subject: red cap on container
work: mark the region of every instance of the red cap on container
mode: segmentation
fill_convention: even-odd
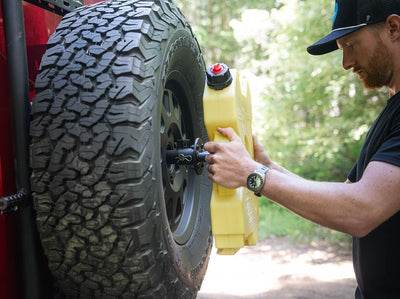
[[[211,71],[213,74],[217,74],[221,73],[224,69],[221,65],[220,63],[217,63],[213,65],[211,69]]]

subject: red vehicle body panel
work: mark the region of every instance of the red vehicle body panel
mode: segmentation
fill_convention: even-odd
[[[13,142],[12,119],[10,97],[10,86],[8,78],[8,71],[6,49],[4,33],[3,13],[0,5],[0,197],[7,196],[15,193],[15,171]],[[55,30],[62,17],[56,14],[23,1],[26,43],[27,49],[30,94],[32,99],[34,95],[34,84],[41,58],[46,48],[46,44],[49,37]],[[0,216],[0,297],[7,299],[19,298],[18,285],[18,266],[17,255],[18,247],[17,226],[17,215],[8,215],[6,216]],[[100,0],[87,0],[84,5],[100,2]]]
[[[11,109],[10,96],[10,86],[8,78],[8,70],[4,32],[3,14],[0,6],[0,118],[0,196],[7,196],[15,193],[15,171],[13,142]],[[28,63],[30,92],[32,97],[34,94],[34,83],[41,57],[46,49],[46,43],[49,36],[55,29],[62,17],[55,14],[28,3],[23,2]],[[0,216],[0,289],[2,298],[19,298],[18,285],[18,264],[17,255],[18,249],[17,224],[16,215],[9,215],[5,216]]]

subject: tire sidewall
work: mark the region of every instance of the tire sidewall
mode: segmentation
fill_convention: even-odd
[[[160,124],[160,115],[162,102],[163,90],[170,73],[178,69],[187,78],[187,83],[191,88],[193,103],[189,103],[194,125],[194,133],[204,141],[208,140],[207,133],[203,121],[202,98],[205,81],[205,66],[197,42],[187,30],[182,27],[174,33],[168,41],[162,63],[161,78],[157,81],[159,85],[157,88],[159,97],[157,107],[153,116],[155,138],[153,155],[154,167],[154,180],[157,182],[158,190],[157,200],[161,217],[160,222],[166,249],[176,273],[183,282],[189,286],[195,287],[200,285],[204,277],[206,270],[212,244],[210,210],[211,184],[205,171],[200,176],[196,178],[197,183],[195,187],[199,197],[197,198],[198,202],[195,226],[192,234],[188,242],[183,245],[177,244],[170,228],[167,216],[164,196],[162,192],[163,188],[161,163],[158,162],[162,160],[160,151],[161,143],[160,137],[157,135]],[[192,55],[180,55],[184,52]],[[181,45],[185,45],[183,50]]]

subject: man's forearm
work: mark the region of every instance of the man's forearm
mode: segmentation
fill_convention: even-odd
[[[355,235],[363,234],[363,224],[365,219],[360,220],[357,216],[361,211],[366,209],[364,202],[356,199],[354,195],[357,191],[357,186],[341,183],[318,182],[306,180],[286,170],[271,168],[274,170],[267,173],[266,182],[262,190],[261,194],[267,197],[273,201],[287,208],[298,215],[311,221],[329,228]]]
[[[267,166],[271,169],[275,170],[283,174],[285,174],[292,177],[301,178],[301,177],[288,170],[275,162],[271,162],[269,165],[265,165]]]

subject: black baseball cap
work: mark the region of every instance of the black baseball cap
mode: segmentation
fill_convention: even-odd
[[[337,39],[356,31],[370,24],[379,23],[377,22],[385,21],[388,16],[392,14],[396,14],[400,15],[400,0],[335,0],[335,10],[333,20],[332,29],[330,33],[306,49],[311,55],[322,55],[338,49],[336,42]]]

